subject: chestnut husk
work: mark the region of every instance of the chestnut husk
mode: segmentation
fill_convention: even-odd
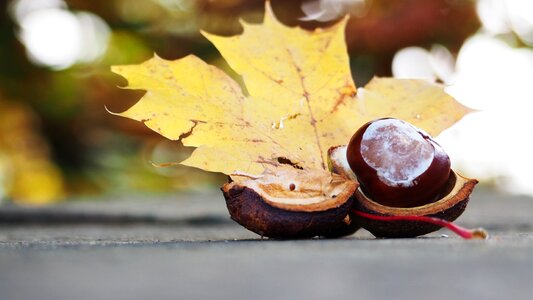
[[[298,239],[311,238],[317,236],[329,238],[334,238],[354,233],[359,227],[349,216],[355,200],[355,191],[358,186],[357,182],[348,180],[345,188],[337,195],[322,202],[311,204],[298,204],[286,205],[269,201],[264,194],[257,191],[249,181],[233,182],[225,184],[221,189],[223,193],[229,213],[232,219],[241,225],[263,237],[268,237],[278,239]]]
[[[434,217],[449,221],[454,221],[463,213],[467,206],[471,193],[478,181],[474,179],[469,179],[458,174],[452,171],[449,181],[453,188],[444,196],[438,200],[425,205],[414,207],[404,208],[385,206],[373,201],[369,198],[359,189],[356,192],[353,210],[359,211],[380,216],[421,216]],[[353,221],[377,237],[396,238],[405,238],[421,236],[438,230],[442,228],[441,226],[424,222],[416,221],[387,221],[375,220],[362,217],[355,217]]]
[[[393,207],[380,204],[374,201],[364,194],[360,187],[355,193],[355,198],[354,205],[352,209],[352,216],[353,222],[372,233],[375,237],[392,238],[408,238],[423,235],[439,230],[442,226],[419,221],[387,221],[377,220],[356,216],[353,212],[358,211],[379,216],[421,216],[434,217],[449,221],[453,221],[459,217],[465,210],[472,192],[475,186],[479,182],[475,179],[469,179],[451,170],[448,180],[444,189],[438,199],[424,205],[412,207]],[[328,163],[331,171],[351,179],[355,179],[356,177],[347,164],[342,160],[345,156],[346,146],[338,146],[328,149]]]

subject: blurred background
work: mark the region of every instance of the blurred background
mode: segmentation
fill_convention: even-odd
[[[236,77],[213,46],[199,34],[199,29],[226,36],[241,33],[240,21],[261,22],[264,10],[264,0],[10,0],[2,0],[0,14],[0,200],[26,204],[44,204],[96,195],[119,193],[156,193],[180,190],[197,190],[221,185],[226,177],[181,166],[158,169],[151,164],[183,160],[191,151],[178,143],[168,141],[134,121],[110,115],[106,110],[117,112],[127,109],[143,95],[142,91],[122,90],[116,87],[125,85],[125,80],[110,72],[110,65],[142,63],[155,53],[166,59],[177,59],[192,53]],[[533,1],[519,0],[323,0],[291,1],[271,0],[273,11],[283,23],[311,29],[332,24],[346,14],[352,15],[345,32],[356,85],[362,86],[374,76],[394,76],[400,78],[421,78],[446,84],[448,92],[466,105],[479,110],[440,135],[438,140],[451,156],[454,167],[467,176],[480,178],[483,183],[508,192],[533,195],[533,119],[533,92],[529,89],[533,84]]]

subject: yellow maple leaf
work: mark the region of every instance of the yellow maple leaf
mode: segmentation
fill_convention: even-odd
[[[241,75],[249,95],[245,95],[239,85],[225,73],[192,55],[173,61],[167,61],[156,56],[140,65],[114,66],[112,70],[128,79],[128,89],[140,89],[148,91],[136,105],[119,115],[144,122],[151,129],[172,140],[179,140],[186,146],[197,147],[190,157],[180,164],[227,174],[239,172],[258,174],[286,163],[305,169],[326,169],[326,154],[328,147],[347,143],[354,132],[365,122],[380,117],[395,117],[404,119],[436,135],[470,111],[444,92],[442,86],[424,81],[375,78],[363,89],[357,91],[351,75],[344,37],[345,19],[328,28],[311,31],[286,26],[278,22],[267,3],[263,24],[243,23],[244,31],[241,35],[226,37],[203,33],[217,48],[234,71]]]

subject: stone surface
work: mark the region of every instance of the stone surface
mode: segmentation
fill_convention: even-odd
[[[233,223],[226,212],[221,194],[215,191],[209,193],[128,197],[71,202],[48,208],[24,208],[5,205],[0,207],[0,299],[301,299],[529,299],[533,293],[533,199],[499,194],[482,188],[476,191],[467,210],[457,223],[469,227],[484,227],[490,231],[491,239],[483,241],[465,241],[444,230],[416,239],[374,239],[369,233],[362,230],[347,238],[332,240],[311,240],[283,241],[265,240]]]

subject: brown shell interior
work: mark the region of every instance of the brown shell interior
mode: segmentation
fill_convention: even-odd
[[[253,178],[237,181],[224,185],[223,191],[227,191],[235,186],[241,186],[253,189],[256,193],[260,195],[263,201],[274,207],[290,211],[301,211],[306,212],[323,211],[341,206],[344,203],[354,194],[358,187],[357,182],[336,174],[321,170],[303,170],[293,169],[291,170],[277,170],[275,174],[266,173],[257,178]]]
[[[356,197],[360,205],[376,214],[400,216],[415,215],[431,215],[439,213],[461,202],[469,197],[478,181],[475,179],[469,179],[453,171],[450,176],[450,181],[453,183],[448,193],[437,201],[421,206],[406,208],[385,206],[369,199],[359,188],[356,193]]]

